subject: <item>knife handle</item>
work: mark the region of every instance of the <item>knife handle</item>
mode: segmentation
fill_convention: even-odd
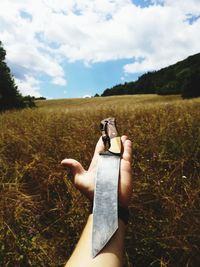
[[[101,124],[102,138],[105,146],[108,146],[108,151],[115,154],[121,154],[121,139],[118,133],[116,125],[116,122],[115,118],[111,117],[101,121]]]

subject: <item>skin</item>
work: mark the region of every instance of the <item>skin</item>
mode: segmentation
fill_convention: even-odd
[[[90,215],[87,222],[82,234],[74,251],[67,263],[65,267],[80,267],[84,266],[91,267],[100,267],[104,266],[109,267],[123,267],[123,258],[124,242],[126,225],[119,218],[119,227],[117,231],[102,251],[93,259],[91,256],[91,245],[92,223],[93,217]],[[61,163],[64,167],[69,169],[73,176],[74,186],[90,199],[93,202],[95,179],[96,169],[98,157],[100,152],[104,151],[104,145],[101,137],[96,146],[94,154],[89,169],[86,171],[81,164],[77,161],[73,159],[64,159]],[[132,170],[131,166],[132,162],[132,145],[130,140],[126,136],[122,136],[121,139],[123,147],[123,152],[121,160],[120,171],[119,185],[118,189],[119,201],[120,205],[124,207],[128,207],[131,197],[133,188],[132,179]]]

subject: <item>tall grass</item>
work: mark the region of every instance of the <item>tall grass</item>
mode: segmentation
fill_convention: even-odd
[[[143,267],[148,266],[181,266],[199,266],[200,262],[200,179],[199,170],[200,148],[200,99],[190,100],[182,100],[178,97],[172,96],[162,97],[151,95],[149,96],[128,96],[101,98],[41,101],[37,103],[38,109],[7,112],[0,115],[0,216],[0,266],[63,266],[70,255],[78,239],[89,212],[90,203],[74,188],[67,172],[61,168],[60,161],[66,157],[74,158],[81,161],[86,169],[91,160],[95,145],[99,137],[99,122],[110,115],[116,117],[120,134],[127,134],[133,142],[133,169],[134,189],[130,209],[131,215],[126,240],[126,254],[127,266]]]

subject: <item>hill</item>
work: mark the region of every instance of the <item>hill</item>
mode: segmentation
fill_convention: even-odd
[[[195,97],[200,96],[200,53],[190,56],[186,59],[175,64],[162,69],[158,71],[150,72],[146,73],[139,77],[137,81],[117,85],[109,89],[107,89],[103,92],[102,96],[118,95],[129,94],[159,94],[163,95],[172,94],[181,94],[184,98]]]

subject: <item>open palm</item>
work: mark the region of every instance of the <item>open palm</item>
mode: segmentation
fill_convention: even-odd
[[[104,151],[104,145],[101,137],[96,145],[95,152],[88,170],[86,171],[81,164],[77,161],[73,159],[64,159],[61,163],[63,166],[69,168],[71,173],[74,177],[74,185],[83,193],[90,199],[93,200],[95,181],[96,170],[98,158],[100,152]],[[132,192],[132,167],[131,169],[132,161],[132,145],[130,140],[128,140],[127,136],[122,136],[121,139],[123,146],[123,152],[121,160],[120,170],[119,189],[119,201],[121,205],[125,207],[129,204]]]

